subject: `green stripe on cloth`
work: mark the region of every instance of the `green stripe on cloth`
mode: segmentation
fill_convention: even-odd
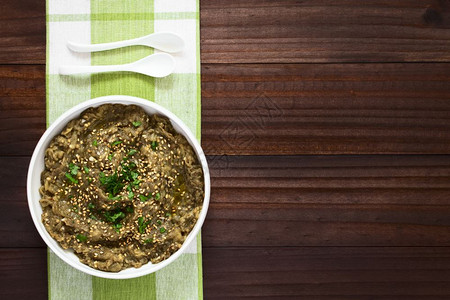
[[[118,300],[133,299],[140,300],[145,299],[152,300],[156,300],[156,275],[154,273],[142,277],[131,279],[122,280],[106,279],[96,277],[92,277],[92,284],[93,300]]]
[[[134,1],[112,0],[107,1],[97,0],[75,0],[65,7],[60,0],[47,0],[47,64],[46,68],[47,100],[47,126],[68,109],[88,99],[101,96],[120,94],[135,96],[154,101],[169,109],[187,124],[200,141],[200,48],[199,21],[199,0],[171,0],[175,5],[169,6],[162,0],[138,0]],[[49,250],[48,263],[49,299],[125,299],[203,299],[201,237],[199,233],[190,254],[185,252],[174,262],[165,268],[153,274],[129,280],[108,280],[87,275],[69,266]],[[60,64],[68,64],[67,60],[80,61],[85,64],[95,65],[128,63],[137,60],[153,53],[153,49],[139,46],[81,55],[66,50],[64,44],[67,36],[76,41],[85,41],[88,37],[92,43],[99,43],[136,38],[154,32],[156,28],[182,28],[181,32],[188,32],[193,19],[196,24],[195,33],[186,38],[195,39],[196,49],[188,58],[197,61],[195,69],[183,69],[181,73],[173,74],[165,78],[156,79],[138,74],[124,72],[86,76],[59,76],[55,71]],[[196,11],[179,11],[181,7],[195,7]]]
[[[107,5],[101,0],[91,0],[91,43],[95,44],[128,39],[142,36],[154,31],[153,11],[137,14],[118,13],[117,5],[118,1],[111,1],[111,5]],[[120,73],[98,74],[92,75],[91,98],[108,95],[128,95],[153,100],[155,91],[154,83],[155,79],[141,74],[118,72]],[[144,277],[125,280],[115,280],[92,277],[93,300],[156,299],[156,274],[151,274]],[[146,57],[154,52],[150,47],[128,47],[91,54],[91,65],[119,64],[128,63]],[[139,4],[144,8],[153,8],[153,0],[141,0]]]

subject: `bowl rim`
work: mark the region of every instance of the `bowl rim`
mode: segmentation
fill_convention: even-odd
[[[126,279],[139,277],[153,273],[165,267],[177,259],[193,241],[200,231],[205,219],[209,205],[210,193],[210,173],[205,155],[199,143],[187,125],[173,113],[167,109],[149,100],[131,96],[119,95],[111,95],[90,99],[78,104],[66,111],[53,122],[46,130],[39,140],[34,150],[29,164],[27,176],[27,201],[34,225],[47,246],[61,259],[68,264],[78,270],[87,274],[108,279]],[[167,259],[159,263],[155,264],[148,263],[138,268],[129,268],[116,273],[103,271],[92,268],[78,260],[71,259],[67,256],[67,252],[73,252],[73,250],[64,250],[49,234],[41,221],[41,215],[35,210],[33,205],[34,201],[39,201],[40,199],[34,199],[31,189],[34,178],[32,174],[37,162],[40,158],[39,153],[51,140],[55,136],[61,132],[56,130],[62,123],[66,124],[71,120],[79,117],[82,112],[90,107],[96,107],[103,104],[115,104],[134,105],[155,110],[157,114],[164,115],[181,128],[185,132],[180,132],[188,141],[194,149],[202,168],[204,176],[204,189],[205,193],[201,211],[196,223],[181,247]],[[126,273],[121,272],[132,269]],[[197,248],[197,253],[202,251]],[[144,268],[149,265],[155,267],[151,267]]]

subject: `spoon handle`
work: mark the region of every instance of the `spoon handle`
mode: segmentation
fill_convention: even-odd
[[[126,71],[126,65],[116,65],[94,66],[83,66],[67,65],[63,65],[59,67],[59,74],[64,75],[82,74],[85,73],[100,73],[107,72]]]
[[[94,52],[114,49],[129,46],[138,45],[142,38],[137,38],[133,39],[114,42],[97,44],[84,44],[71,42],[67,42],[67,44],[68,48],[74,51],[79,52]]]

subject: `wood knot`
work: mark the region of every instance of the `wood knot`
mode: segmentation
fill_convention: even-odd
[[[433,8],[430,7],[426,9],[426,10],[422,17],[425,23],[429,25],[441,25],[442,23],[442,17],[440,13],[440,12]]]

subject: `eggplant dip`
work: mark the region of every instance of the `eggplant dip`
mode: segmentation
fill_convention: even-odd
[[[132,267],[139,267],[149,262],[157,263],[166,259],[179,249],[197,221],[203,203],[204,193],[204,182],[202,169],[195,153],[185,137],[175,131],[168,118],[156,115],[149,116],[140,107],[132,105],[108,104],[85,110],[80,117],[71,121],[51,142],[45,153],[45,168],[41,175],[40,202],[43,210],[42,221],[50,235],[65,249],[72,249],[82,263],[99,270],[113,272]]]

